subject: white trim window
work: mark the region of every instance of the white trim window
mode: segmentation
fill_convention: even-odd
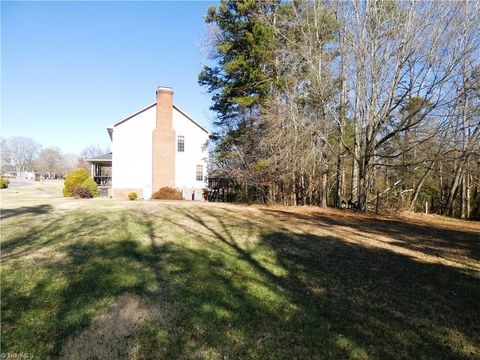
[[[185,152],[185,136],[180,135],[178,136],[177,137],[177,152]]]
[[[203,181],[203,165],[196,165],[196,181]]]

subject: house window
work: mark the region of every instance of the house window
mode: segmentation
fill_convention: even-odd
[[[177,151],[180,152],[184,152],[185,150],[185,137],[183,136],[178,136],[177,139]]]
[[[197,165],[196,168],[196,181],[203,181],[203,165]]]

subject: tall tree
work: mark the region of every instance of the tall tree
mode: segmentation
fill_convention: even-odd
[[[216,124],[220,130],[215,155],[221,166],[229,168],[243,183],[245,190],[250,179],[251,168],[255,163],[256,138],[259,130],[258,124],[259,106],[267,97],[272,84],[271,72],[265,60],[269,56],[268,49],[272,38],[268,30],[258,19],[258,14],[269,12],[276,6],[276,2],[260,2],[247,0],[239,1],[228,0],[220,3],[217,10],[216,6],[209,7],[205,22],[215,27],[212,54],[216,62],[214,67],[205,66],[199,76],[199,83],[207,87],[212,96],[213,102],[211,109],[217,113]]]
[[[17,172],[26,171],[32,171],[34,162],[42,146],[30,138],[24,137],[11,137],[2,142],[2,160],[9,161],[9,165]]]
[[[288,205],[310,204],[340,206],[346,197],[351,198],[359,210],[366,211],[369,203],[381,197],[385,206],[415,210],[426,202],[435,210],[453,214],[455,209],[464,217],[476,212],[479,183],[478,76],[475,70],[479,68],[479,1],[449,2],[434,0],[427,2],[387,0],[353,0],[342,2],[318,0],[292,1],[225,1],[216,8],[210,8],[205,21],[216,30],[210,32],[214,65],[203,69],[198,80],[212,93],[212,109],[216,111],[218,131],[214,158],[217,168],[241,184],[245,199],[278,202]]]
[[[64,175],[65,165],[64,158],[59,148],[43,148],[35,162],[35,166],[36,170],[46,174],[48,177]]]

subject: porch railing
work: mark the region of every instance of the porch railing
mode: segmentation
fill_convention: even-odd
[[[102,186],[106,186],[110,184],[111,180],[111,176],[94,176],[94,180],[97,184],[98,185]]]

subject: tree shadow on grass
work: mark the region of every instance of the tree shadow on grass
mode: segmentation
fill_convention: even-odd
[[[147,294],[151,284],[155,280],[143,257],[145,250],[130,232],[127,219],[123,217],[112,221],[108,216],[75,213],[68,216],[60,216],[50,222],[23,231],[5,242],[7,249],[12,251],[3,256],[6,261],[14,264],[2,273],[2,352],[14,352],[27,351],[40,358],[58,357],[66,340],[89,325],[93,317],[98,314],[122,294]],[[45,252],[44,256],[37,255],[41,250]]]
[[[52,234],[48,224],[35,230],[37,244],[49,244],[52,237],[65,239],[59,246],[64,258],[46,258],[26,264],[24,278],[31,272],[43,271],[31,289],[22,289],[22,280],[4,282],[2,286],[2,352],[33,351],[38,357],[57,356],[64,351],[67,340],[89,326],[95,317],[122,295],[130,294],[149,299],[152,318],[135,336],[139,349],[139,358],[157,359],[218,358],[407,358],[472,358],[479,353],[479,308],[480,288],[478,279],[451,267],[421,263],[409,257],[384,250],[348,243],[337,237],[295,233],[285,230],[272,230],[235,213],[223,214],[171,207],[166,215],[124,211],[109,215],[81,215],[81,223],[62,218],[56,234]],[[38,250],[14,238],[9,240],[32,251]],[[18,236],[25,240],[29,230]]]
[[[263,235],[263,243],[275,250],[280,264],[288,270],[288,283],[297,284],[299,288],[292,293],[292,299],[302,310],[295,319],[296,327],[302,328],[305,323],[309,323],[309,335],[305,343],[314,348],[318,345],[318,339],[326,337],[332,340],[330,344],[343,352],[346,357],[365,355],[380,358],[471,358],[479,355],[480,345],[478,334],[480,330],[480,310],[478,302],[480,295],[480,280],[448,266],[422,263],[409,257],[381,249],[368,248],[345,242],[338,238],[324,239],[311,235],[276,232]],[[325,323],[332,325],[327,331],[324,327]]]
[[[377,235],[389,237],[393,240],[391,244],[435,256],[462,263],[462,259],[480,261],[480,231],[466,230],[461,228],[455,229],[449,229],[433,225],[426,225],[394,219],[357,216],[352,216],[347,212],[343,214],[324,214],[320,212],[306,213],[291,212],[277,209],[262,209],[264,213],[280,219],[295,219],[302,223],[313,225],[335,227],[348,227],[356,231],[353,235],[368,236],[373,236]]]
[[[203,216],[185,209],[177,210],[180,217],[188,217],[206,231],[191,230],[206,249],[194,251],[174,246],[175,255],[169,259],[178,269],[167,277],[177,300],[187,305],[190,321],[187,334],[182,347],[184,356],[195,354],[195,342],[188,341],[188,336],[200,342],[197,346],[229,358],[430,358],[470,358],[479,355],[480,308],[477,301],[480,297],[479,279],[452,267],[419,262],[410,257],[385,250],[349,243],[338,237],[294,233],[286,231],[263,231],[257,248],[248,250],[230,230],[239,225],[236,217],[219,217],[206,211]],[[266,264],[273,261],[285,272],[281,275]],[[258,227],[242,218],[245,228]]]
[[[36,250],[39,250],[43,249],[50,244],[54,244],[58,241],[64,238],[65,234],[62,228],[64,225],[61,218],[56,218],[46,221],[39,224],[29,224],[29,231],[22,231],[25,229],[18,229],[17,236],[5,240],[2,239],[1,249],[2,251],[1,258],[4,260],[11,258],[19,258],[27,254],[34,255]],[[47,237],[43,236],[46,234],[50,235]]]
[[[47,204],[42,204],[34,206],[28,206],[9,209],[0,209],[0,219],[3,220],[13,217],[27,214],[34,215],[42,215],[50,213],[53,209],[51,205]]]

